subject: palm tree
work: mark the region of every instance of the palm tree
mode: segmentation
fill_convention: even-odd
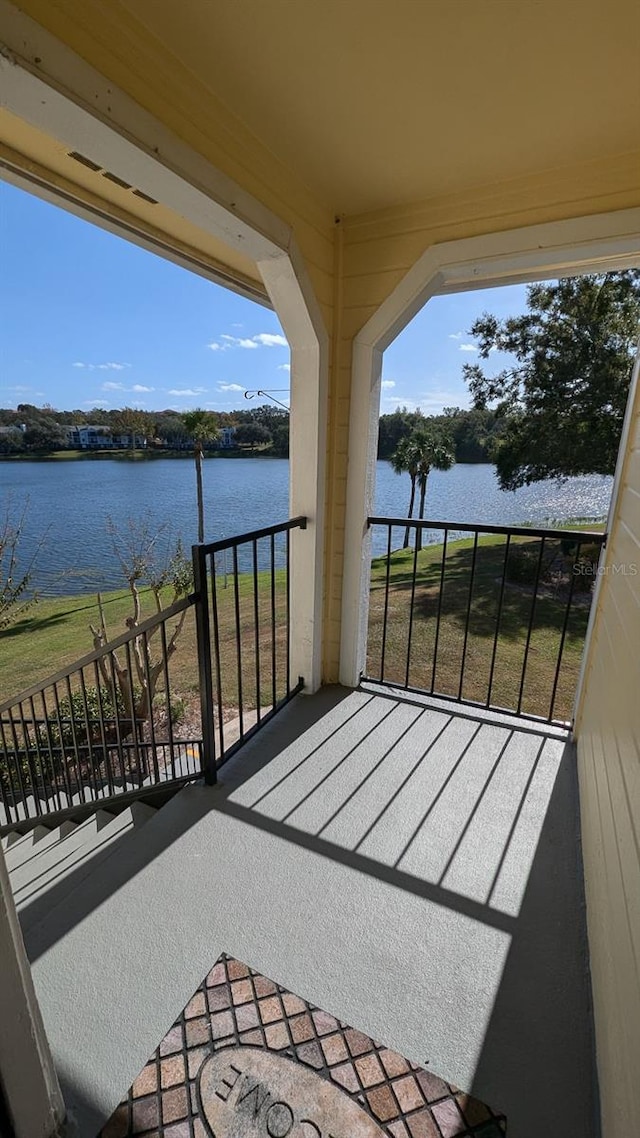
[[[415,502],[416,492],[418,488],[420,492],[418,517],[422,520],[424,516],[427,483],[430,469],[449,470],[455,460],[451,440],[447,434],[435,426],[427,426],[416,430],[401,440],[390,460],[394,471],[399,474],[408,472],[411,480],[411,490],[407,517],[412,519]],[[419,528],[416,533],[416,547],[419,551],[422,546],[422,532]],[[408,548],[410,537],[410,527],[406,527],[403,548]]]
[[[394,472],[398,474],[409,473],[411,484],[410,498],[407,517],[412,519],[415,500],[419,466],[419,453],[413,441],[413,436],[406,436],[400,440],[390,460]],[[410,528],[406,527],[403,545],[403,549],[409,547],[410,533]]]
[[[451,468],[455,461],[455,457],[451,440],[447,434],[440,429],[433,426],[428,426],[414,432],[410,439],[412,451],[417,458],[417,480],[420,492],[419,509],[418,515],[420,520],[424,519],[425,501],[428,477],[431,469],[445,471]],[[416,532],[416,550],[420,550],[422,546],[422,530],[418,528]]]
[[[197,491],[198,529],[198,543],[202,544],[204,540],[204,508],[202,471],[203,443],[214,441],[218,434],[218,430],[214,415],[210,412],[198,408],[185,413],[182,418],[186,428],[193,441]]]

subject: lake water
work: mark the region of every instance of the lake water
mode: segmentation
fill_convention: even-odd
[[[107,527],[108,517],[123,531],[129,518],[145,518],[152,529],[167,522],[173,539],[180,535],[188,548],[196,539],[197,529],[194,464],[190,459],[168,459],[134,462],[112,459],[59,462],[0,462],[0,501],[9,493],[17,507],[28,497],[29,504],[23,552],[27,555],[44,535],[35,576],[43,593],[80,593],[123,586]],[[547,482],[520,489],[516,493],[500,491],[493,465],[457,465],[450,471],[430,474],[427,496],[427,516],[437,520],[513,524],[603,517],[607,512],[612,484],[611,477],[593,476],[570,479],[565,483]],[[259,458],[233,459],[216,458],[204,462],[206,540],[214,540],[285,520],[288,515],[288,460]],[[395,475],[387,461],[377,463],[375,511],[378,515],[403,516],[408,505],[409,478]],[[384,536],[380,532],[374,552],[384,552]]]

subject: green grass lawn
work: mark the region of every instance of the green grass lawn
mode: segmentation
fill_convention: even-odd
[[[91,651],[93,646],[89,625],[100,623],[95,595],[42,598],[21,619],[0,634],[0,652],[2,659],[2,690],[0,698],[4,700]],[[131,599],[127,590],[104,594],[105,610],[110,629],[114,637],[125,631],[125,617],[131,612]],[[147,605],[150,614],[151,606]]]
[[[0,654],[2,661],[1,703],[94,650],[89,625],[100,623],[96,597],[88,595],[42,599],[17,623],[0,634]],[[240,622],[240,662],[238,658],[236,633],[235,594],[231,575],[226,589],[221,575],[217,579],[222,702],[226,708],[238,707],[240,684],[245,707],[255,706],[257,685],[255,604],[252,577],[246,574],[239,576],[238,603]],[[192,607],[188,612],[177,645],[177,650],[169,662],[171,697],[196,703],[199,695],[199,681],[194,612]],[[260,572],[258,576],[258,630],[261,706],[269,706],[272,698],[272,626],[270,573]],[[286,680],[286,599],[284,570],[275,570],[275,608],[276,682],[278,699],[283,693]],[[102,594],[109,638],[113,639],[126,631],[126,620],[132,613],[132,600],[127,590]],[[157,610],[151,593],[142,594],[144,617],[153,615]],[[96,685],[95,668],[91,665],[85,669],[85,684]],[[174,617],[167,622],[167,639],[171,636],[178,618]],[[162,603],[170,604],[172,597],[168,589]],[[159,639],[157,635],[152,645],[156,658]]]
[[[116,448],[118,449],[92,450],[67,449],[58,451],[44,452],[27,451],[14,454],[6,454],[0,455],[0,461],[30,462],[35,461],[68,461],[126,457],[138,459],[146,457],[148,453],[145,449]]]
[[[495,535],[479,538],[472,584],[473,539],[448,542],[441,596],[442,544],[428,546],[417,555],[415,589],[413,583],[414,549],[398,550],[390,555],[388,595],[386,599],[387,557],[373,560],[369,622],[367,675],[387,681],[482,703],[487,702],[493,661],[491,705],[516,710],[547,718],[550,713],[555,673],[568,599],[568,576],[556,575],[556,582],[541,586],[536,600],[528,652],[525,647],[534,598],[532,584],[518,576],[516,563],[527,557],[535,569],[541,542],[535,537],[512,538],[497,641],[495,637],[507,540]],[[553,706],[553,718],[565,721],[571,717],[590,605],[590,591],[574,590]],[[544,564],[560,556],[560,541],[548,538],[545,547]],[[387,606],[387,632],[382,660],[385,602]],[[524,684],[521,680],[526,651],[527,664]],[[440,624],[434,661],[439,612]]]
[[[441,600],[442,545],[430,545],[418,554],[416,584],[412,587],[414,549],[392,553],[389,569],[388,615],[383,678],[387,681],[485,703],[488,694],[505,553],[505,538],[489,535],[479,540],[471,597],[472,539],[448,542]],[[1,633],[2,685],[0,701],[5,701],[93,650],[89,623],[98,624],[97,598],[89,595],[41,599],[17,624]],[[226,710],[238,707],[240,686],[246,708],[257,705],[257,668],[260,672],[260,705],[269,707],[272,697],[272,640],[270,573],[258,573],[258,653],[252,576],[246,574],[239,577],[240,660],[235,631],[235,596],[231,576],[226,589],[222,577],[217,578],[222,704]],[[566,582],[555,587],[545,586],[538,595],[528,653],[526,677],[522,690],[522,711],[548,717],[567,600]],[[515,581],[512,552],[503,599],[491,690],[491,704],[507,708],[517,708],[533,594],[530,584]],[[570,719],[588,617],[590,594],[576,592],[567,628],[559,680],[553,710],[554,719]],[[197,707],[199,686],[194,614],[193,608],[187,614],[177,649],[169,664],[172,697]],[[367,675],[380,678],[387,571],[385,556],[372,562]],[[286,586],[284,570],[277,570],[275,580],[277,696],[283,695],[286,678]],[[126,589],[103,596],[110,639],[124,633],[132,602]],[[511,539],[512,551],[529,551],[535,563],[539,542],[534,536]],[[143,616],[156,612],[152,595],[143,594]],[[95,667],[86,669],[85,683],[95,685]],[[437,612],[441,613],[435,664]],[[469,608],[469,625],[465,650],[465,626]],[[552,554],[560,542],[548,541]],[[214,695],[217,699],[217,676],[214,670]],[[168,624],[168,636],[175,625],[175,617]]]

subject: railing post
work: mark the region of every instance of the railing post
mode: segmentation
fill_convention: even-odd
[[[192,548],[193,569],[196,600],[195,606],[198,664],[202,733],[203,771],[206,785],[213,785],[217,780],[216,766],[211,655],[211,646],[206,557],[204,546],[195,544]],[[214,576],[211,587],[216,588],[214,560]]]

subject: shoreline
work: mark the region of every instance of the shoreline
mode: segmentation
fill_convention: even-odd
[[[193,460],[193,450],[138,450],[132,451],[126,450],[59,451],[50,453],[36,453],[0,454],[0,462],[59,462],[109,460],[136,462],[141,461],[152,461],[160,459],[186,459]],[[216,458],[281,458],[288,459],[288,456],[274,454],[270,448],[241,450],[233,448],[203,453],[203,459]]]
[[[193,460],[193,452],[189,450],[138,450],[133,451],[125,450],[59,451],[48,453],[23,452],[15,454],[0,454],[0,462],[59,462],[111,460],[132,462],[149,461],[164,459],[186,459]],[[230,448],[204,452],[203,459],[215,459],[264,458],[289,460],[289,456],[274,453],[270,447],[251,449]],[[457,460],[456,465],[466,466],[479,465],[495,465],[483,460]],[[375,461],[383,461],[390,462],[390,458],[379,458]]]
[[[96,596],[99,592],[105,604],[129,595],[125,586],[109,584],[98,585],[92,589],[84,589],[78,592],[48,592],[45,585],[37,586],[37,569],[34,573],[35,582],[33,588],[38,597],[34,611],[41,605],[58,605],[65,603],[77,609],[76,602],[83,600],[90,602],[83,606],[88,609],[97,608]],[[523,521],[513,528],[546,528],[552,530],[572,529],[578,531],[603,531],[606,525],[606,516],[601,515],[597,517],[575,517],[547,519],[543,523]],[[456,523],[452,521],[450,529],[452,535],[455,531],[456,536],[449,536],[448,544],[472,544],[474,535],[466,533],[462,530],[456,531]],[[422,549],[432,551],[442,549],[443,541],[425,542]],[[372,568],[386,559],[386,552],[372,554],[371,561]],[[484,534],[479,536],[490,542],[500,543],[503,539],[502,535]],[[406,552],[401,545],[391,550],[392,556]],[[251,574],[251,569],[238,571],[240,578]],[[150,591],[147,587],[142,586],[141,594]],[[408,548],[413,551],[413,544]]]

